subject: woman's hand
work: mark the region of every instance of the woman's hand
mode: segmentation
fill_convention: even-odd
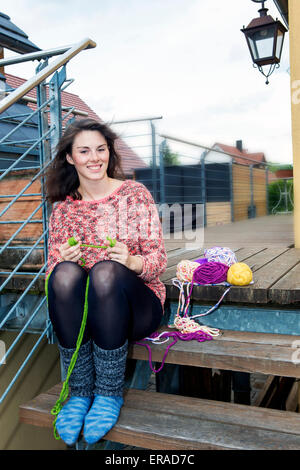
[[[81,257],[82,256],[80,246],[82,242],[78,241],[77,245],[71,246],[70,246],[68,242],[64,243],[65,244],[60,245],[59,250],[61,257],[64,261],[70,261],[77,262]]]
[[[117,241],[114,247],[109,247],[109,241],[105,241],[105,244],[108,245],[107,252],[109,258],[120,263],[139,274],[142,272],[143,262],[140,257],[130,255],[127,245],[123,243]]]

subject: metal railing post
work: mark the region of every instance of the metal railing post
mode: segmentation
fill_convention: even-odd
[[[229,184],[230,192],[231,210],[231,222],[234,222],[234,200],[233,181],[233,165],[232,158],[229,163]]]
[[[254,196],[253,177],[253,167],[252,163],[249,167],[250,188],[250,218],[254,218],[255,216],[254,200]]]
[[[207,203],[206,184],[205,165],[205,160],[206,152],[204,152],[201,157],[201,194],[203,207],[204,213],[204,227],[208,226],[207,225]]]
[[[266,190],[266,212],[268,216],[269,214],[269,209],[270,211],[269,204],[269,170],[268,166],[266,166],[265,171]]]
[[[163,140],[160,145],[159,150],[159,157],[160,165],[159,169],[160,179],[160,204],[164,204],[166,202],[165,193],[165,178],[164,159],[164,155],[167,143],[166,140]]]
[[[155,202],[157,202],[157,177],[156,156],[156,131],[155,126],[151,120],[150,122],[151,129],[152,145],[152,179],[153,197]]]
[[[40,168],[44,168],[46,163],[51,159],[50,144],[49,138],[41,140],[39,149],[40,163]],[[48,115],[47,111],[42,107],[38,115],[38,121],[39,137],[43,136],[47,132],[49,128]],[[48,210],[47,204],[43,204],[42,208],[43,218],[43,231],[45,234],[44,242],[43,246],[44,260],[47,260],[48,256],[48,234],[47,230]],[[47,101],[46,81],[45,81],[37,86],[37,106],[41,107],[43,103]],[[44,188],[45,183],[44,179],[44,175],[42,174],[40,179],[41,183],[41,195],[43,199],[45,193]],[[37,69],[37,73],[48,65],[48,58],[44,62],[40,63]]]

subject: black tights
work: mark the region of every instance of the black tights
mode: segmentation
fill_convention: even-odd
[[[115,349],[123,345],[127,339],[131,341],[142,339],[155,331],[159,325],[162,317],[162,306],[160,300],[148,286],[131,270],[116,261],[101,261],[96,263],[88,273],[79,265],[70,261],[65,261],[56,265],[49,278],[48,285],[48,302],[50,319],[59,342],[63,347],[70,348],[75,347],[83,315],[87,277],[89,276],[87,323],[82,343],[86,343],[90,338],[102,349]]]

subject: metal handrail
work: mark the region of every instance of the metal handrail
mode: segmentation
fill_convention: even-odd
[[[42,238],[44,237],[45,233],[44,231],[43,233],[38,239],[28,252],[22,259],[10,274],[6,280],[6,281],[3,282],[0,287],[0,291],[2,291],[6,285],[17,271],[18,271],[19,267],[23,264],[39,243]],[[42,269],[47,266],[47,261],[42,268]],[[26,291],[24,291],[22,295],[23,296]],[[0,324],[0,330],[2,325],[3,324]],[[41,271],[42,270],[38,271],[41,272]]]
[[[186,144],[200,148],[208,151],[212,151],[224,155],[224,154],[230,156],[234,158],[239,158],[252,162],[253,164],[257,164],[261,165],[268,166],[271,164],[267,162],[260,162],[256,160],[243,156],[238,156],[229,152],[220,150],[210,147],[206,146],[202,144],[183,139],[168,135],[164,134],[160,134],[160,135],[163,139],[172,140],[176,142]]]
[[[30,290],[31,286],[33,286],[35,282],[39,276],[40,272],[41,274],[45,268],[47,264],[48,263],[44,263],[44,264],[40,270],[38,271],[30,283],[19,298],[18,299],[17,301],[9,311],[4,318],[0,323],[0,330],[5,324],[19,304]]]
[[[34,111],[32,113],[28,114],[27,118],[26,118],[15,127],[7,134],[0,139],[0,144],[1,144],[21,127],[34,116],[37,114],[53,100],[53,98],[51,97],[44,103],[40,106]]]
[[[10,149],[17,144],[28,144],[22,146],[22,155],[15,159],[6,158],[9,167],[4,170],[0,170],[0,181],[4,179],[9,172],[24,170],[16,166],[33,164],[36,160],[28,160],[28,155],[37,153],[35,149],[39,147],[39,160],[34,177],[20,191],[17,186],[17,194],[3,195],[1,196],[9,199],[0,213],[1,218],[21,196],[30,196],[24,193],[45,171],[51,163],[51,153],[54,142],[63,128],[62,124],[71,114],[85,116],[89,114],[77,109],[73,106],[61,106],[60,98],[62,90],[74,80],[66,80],[65,65],[68,62],[82,50],[96,47],[96,43],[89,38],[85,38],[76,44],[46,51],[41,51],[7,59],[0,60],[0,66],[14,64],[28,61],[45,59],[36,69],[37,74],[14,90],[4,92],[5,96],[0,102],[0,115],[21,99],[37,104],[36,109],[30,113],[14,113],[10,116],[1,115],[1,121],[8,121],[15,126],[0,141],[4,143],[3,147]],[[1,271],[1,275],[5,277],[0,287],[0,292],[4,291],[14,276],[23,275],[30,278],[26,288],[22,288],[22,292],[15,301],[9,304],[8,308],[0,318],[0,330],[4,328],[7,321],[14,320],[18,308],[26,308],[28,295],[37,282],[44,278],[47,265],[47,240],[49,229],[47,222],[48,217],[47,213],[48,209],[43,192],[43,178],[40,193],[29,193],[33,195],[38,195],[42,197],[42,201],[37,201],[37,206],[28,216],[25,220],[5,220],[0,224],[21,224],[14,233],[5,243],[0,245],[0,255],[7,249],[25,249],[25,256],[21,252],[22,260],[17,259],[17,265],[10,271]],[[2,403],[42,341],[48,335],[48,341],[54,341],[50,335],[52,327],[46,307],[46,323],[36,329],[40,335],[38,340],[24,360],[0,397],[0,404]],[[0,362],[0,367],[12,353],[22,337],[46,303],[47,299],[44,295],[32,312],[31,302],[26,311],[28,315],[17,336]],[[42,233],[31,246],[9,246],[16,238],[26,225],[44,222]],[[34,115],[38,115],[38,137],[34,139],[19,140],[14,136],[11,140],[11,136],[23,126],[27,128]],[[35,264],[36,272],[19,271],[35,250],[44,250],[44,258],[41,264]],[[36,98],[27,95],[33,88],[37,88],[37,94]],[[43,208],[43,219],[37,219],[37,213]],[[48,64],[48,59],[56,54],[60,56]],[[50,120],[47,119],[47,114],[50,110]],[[47,98],[47,87],[49,91],[49,98]],[[45,82],[50,77],[50,84]]]
[[[37,348],[50,328],[51,328],[51,324],[49,322],[46,327],[33,347],[20,367],[12,380],[9,384],[9,385],[4,392],[0,398],[0,405],[6,397],[9,392],[19,376],[31,358]]]
[[[72,46],[65,52],[51,63],[44,68],[34,76],[28,80],[0,102],[0,114],[10,107],[13,104],[23,97],[23,96],[41,83],[53,73],[68,62],[72,58],[84,49],[96,47],[96,43],[88,38],[86,38]],[[1,67],[1,60],[0,65]]]
[[[55,128],[55,126],[52,126],[49,130],[40,137],[32,146],[28,148],[26,152],[19,157],[4,173],[0,176],[0,180],[4,178],[9,172],[10,171],[23,159],[41,142],[50,135],[50,134]],[[33,181],[25,187],[24,190],[19,193],[20,196],[30,185]],[[5,210],[0,213],[0,218],[8,208],[8,206]],[[40,175],[38,173],[35,178],[36,180],[36,177]],[[13,199],[12,203],[15,201]]]
[[[72,48],[75,45],[74,44],[63,46],[47,50],[44,50],[30,53],[14,56],[10,58],[2,59],[0,61],[0,68],[8,65],[16,65],[14,64],[22,63],[27,61],[40,60],[44,58],[48,58],[53,56],[62,54],[66,52]],[[92,43],[85,48],[96,47]]]

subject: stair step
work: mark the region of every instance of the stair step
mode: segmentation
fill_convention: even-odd
[[[294,341],[299,341],[299,336],[289,335],[223,330],[221,336],[217,337],[213,340],[200,343],[196,341],[183,341],[179,340],[175,345],[170,348],[166,359],[166,363],[212,368],[245,372],[256,372],[264,374],[300,378],[300,369],[297,361],[294,361],[296,347],[292,345]],[[147,349],[143,346],[131,344],[129,348],[129,357],[134,359],[145,360],[149,360],[149,354]],[[165,353],[168,343],[158,345],[154,345],[148,342],[151,348],[153,364],[161,362]],[[175,331],[166,327],[162,327],[159,331]]]
[[[221,450],[225,449],[234,450],[298,450],[300,446],[300,417],[298,413],[260,408],[202,399],[130,389],[125,392],[125,401],[118,422],[114,427],[103,439],[148,449],[159,450],[195,450],[199,449],[214,450]],[[49,413],[58,396],[61,388],[60,384],[20,407],[20,421],[37,426],[52,427],[53,417]]]

